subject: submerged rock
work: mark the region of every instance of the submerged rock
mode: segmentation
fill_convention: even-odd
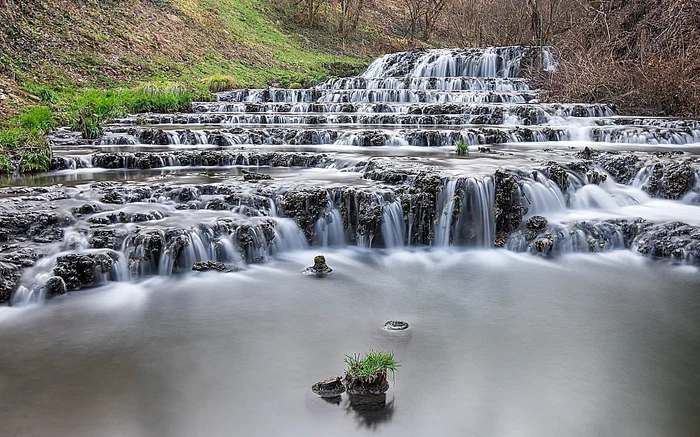
[[[409,328],[409,324],[407,323],[408,322],[391,320],[392,321],[387,321],[384,325],[384,329],[390,331],[401,331],[405,330]]]
[[[262,180],[272,180],[273,178],[269,175],[262,173],[254,172],[252,171],[242,170],[243,178],[246,181],[252,182]]]
[[[314,266],[309,267],[305,269],[303,273],[309,275],[314,275],[318,277],[323,277],[332,272],[333,271],[326,263],[325,257],[321,255],[314,257]]]
[[[343,394],[346,390],[344,385],[343,385],[341,377],[330,377],[326,379],[317,383],[312,386],[312,391],[319,396],[323,398],[330,398],[337,397]]]
[[[193,265],[192,268],[193,271],[203,272],[212,271],[224,272],[226,273],[234,271],[227,268],[226,265],[220,262],[207,261],[205,262],[198,262]]]

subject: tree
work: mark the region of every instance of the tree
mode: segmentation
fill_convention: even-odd
[[[341,12],[341,15],[339,25],[339,31],[343,38],[347,37],[349,33],[357,29],[358,24],[364,5],[364,0],[339,0]]]
[[[448,2],[448,0],[423,0],[423,6],[422,11],[424,24],[423,31],[423,40],[427,42],[432,34],[436,23]]]

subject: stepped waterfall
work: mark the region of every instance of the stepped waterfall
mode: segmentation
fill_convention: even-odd
[[[693,435],[697,383],[700,244],[700,119],[624,116],[608,103],[550,103],[525,74],[535,68],[556,72],[556,53],[543,47],[495,47],[480,49],[425,49],[389,54],[374,61],[361,76],[330,79],[308,89],[239,89],[218,93],[214,102],[194,102],[186,114],[143,113],[112,120],[99,140],[87,142],[66,128],[54,132],[50,173],[4,180],[0,193],[0,342],[8,345],[0,369],[10,369],[14,379],[0,377],[0,391],[13,388],[12,419],[1,419],[13,436],[32,429],[59,435],[215,435],[224,428],[232,435],[310,435],[316,434],[366,435],[382,428],[389,435],[424,435],[429,429],[441,435],[577,435],[582,428],[622,436],[616,420],[637,426],[640,435]],[[353,414],[323,415],[334,406],[315,398],[297,402],[328,355],[336,359],[364,344],[395,351],[402,361],[395,391],[379,412],[340,404]],[[366,330],[391,318],[406,318],[414,337],[387,337],[385,332]],[[334,273],[323,279],[301,275],[317,254],[324,254]],[[67,399],[51,407],[32,395],[49,388]],[[25,372],[29,365],[48,370],[38,380]],[[77,373],[86,385],[71,395]],[[42,418],[26,413],[37,408],[49,412]],[[62,404],[81,410],[79,419]]]

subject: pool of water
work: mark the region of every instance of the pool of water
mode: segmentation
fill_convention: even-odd
[[[270,263],[232,274],[200,274],[116,284],[59,297],[41,306],[0,309],[0,387],[2,436],[120,436],[345,436],[368,435],[395,436],[696,436],[700,427],[700,278],[697,268],[653,262],[627,251],[546,259],[504,251],[424,250],[376,251],[349,249],[323,250],[334,272],[323,280],[300,274],[318,252],[300,251],[283,254]],[[344,372],[343,356],[372,348],[393,351],[401,365],[384,402],[368,406],[350,402],[346,394],[339,403],[326,402],[309,391],[314,382]],[[408,321],[410,336],[390,336],[379,328],[390,318]]]

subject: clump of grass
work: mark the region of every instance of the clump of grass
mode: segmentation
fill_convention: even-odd
[[[237,88],[236,80],[230,76],[216,75],[208,77],[204,80],[204,84],[211,93],[214,93],[226,91]]]
[[[24,133],[22,129],[16,128],[7,128],[9,129],[0,130],[0,148],[4,150],[8,150],[15,149],[21,147],[23,140]]]
[[[45,86],[33,83],[26,83],[24,86],[30,94],[34,95],[40,98],[42,102],[47,103],[52,103],[56,102],[57,98],[55,91]]]
[[[12,172],[13,168],[12,164],[8,157],[5,155],[0,155],[0,174],[8,174]]]
[[[291,89],[301,89],[303,88],[302,84],[298,83],[299,82],[294,82],[288,87]]]
[[[131,94],[131,101],[129,107],[129,112],[139,113],[144,112],[158,112],[162,113],[181,112],[186,111],[189,107],[192,101],[192,96],[189,90],[178,84],[173,84],[160,87],[152,84],[146,84],[134,90]]]
[[[22,154],[20,160],[20,171],[24,173],[31,173],[44,172],[50,170],[51,160],[51,151],[46,147],[45,149],[28,151]]]
[[[469,145],[466,141],[460,140],[455,143],[456,152],[458,156],[465,156],[469,154]]]
[[[30,147],[33,148],[42,148],[46,147],[46,141],[44,137],[36,132],[20,128],[9,128],[0,130],[0,149],[6,152],[10,152],[17,149]]]
[[[346,372],[346,376],[365,384],[370,384],[380,380],[385,379],[388,371],[392,372],[392,376],[396,372],[399,366],[392,353],[377,351],[370,349],[363,358],[359,353],[352,356],[346,355],[344,362],[348,365]]]
[[[51,109],[45,106],[38,106],[31,108],[25,112],[20,117],[20,126],[37,134],[42,135],[48,132],[55,127],[55,123]]]

